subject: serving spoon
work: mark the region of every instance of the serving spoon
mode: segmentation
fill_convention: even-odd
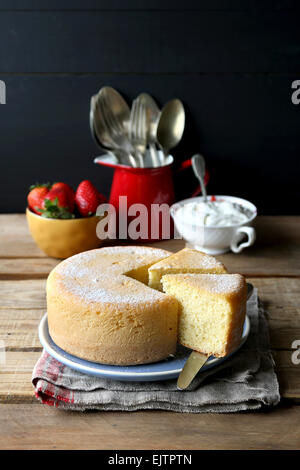
[[[182,102],[178,99],[172,99],[163,107],[158,124],[157,131],[157,140],[160,145],[163,149],[165,156],[169,154],[170,149],[175,147],[181,139],[184,131],[185,123],[185,113],[184,108]]]
[[[191,160],[194,173],[200,183],[203,200],[206,204],[207,200],[207,193],[206,188],[204,183],[205,171],[205,161],[203,156],[199,154],[195,154],[192,158]]]

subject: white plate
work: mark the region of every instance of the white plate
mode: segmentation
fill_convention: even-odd
[[[60,362],[68,366],[73,369],[89,375],[124,381],[154,381],[174,379],[178,377],[186,361],[191,353],[190,349],[180,346],[177,347],[177,351],[175,356],[163,361],[149,364],[130,366],[115,366],[97,363],[85,360],[72,355],[59,348],[53,341],[50,336],[48,328],[47,312],[41,320],[39,327],[39,338],[42,345],[49,354]],[[201,370],[204,371],[217,366],[234,354],[245,343],[250,331],[250,322],[248,316],[246,316],[240,345],[229,355],[225,357],[219,358],[211,356]]]

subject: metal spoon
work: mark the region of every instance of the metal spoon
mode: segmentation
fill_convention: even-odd
[[[161,166],[161,162],[156,148],[157,132],[158,123],[159,121],[161,112],[153,98],[147,93],[142,93],[136,98],[141,101],[145,104],[146,112],[147,139],[148,143],[152,162],[153,167],[157,167]]]
[[[185,113],[184,108],[182,102],[178,99],[173,99],[166,104],[163,108],[160,117],[157,129],[157,140],[163,149],[166,156],[167,156],[171,148],[175,147],[178,144],[182,137],[185,125]]]
[[[203,156],[199,154],[195,154],[191,159],[192,163],[192,167],[195,175],[198,179],[200,183],[202,195],[203,195],[203,201],[207,203],[207,193],[206,188],[204,183],[205,171],[205,161]]]
[[[90,115],[89,120],[91,133],[94,140],[97,145],[101,147],[112,148],[112,143],[101,118],[98,113],[98,110],[96,110],[96,105],[97,95],[91,96],[90,107]]]

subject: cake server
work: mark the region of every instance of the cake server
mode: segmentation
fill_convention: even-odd
[[[196,351],[192,351],[183,368],[178,378],[177,383],[177,388],[181,390],[185,390],[190,384],[194,378],[210,357],[202,353]],[[247,300],[250,299],[254,289],[252,284],[247,283]]]
[[[196,351],[193,351],[190,355],[185,364],[178,378],[177,383],[177,389],[183,390],[187,388],[190,384],[199,371],[204,365],[208,359],[209,356],[203,354]]]

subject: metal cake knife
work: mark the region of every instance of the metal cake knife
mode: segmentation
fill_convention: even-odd
[[[192,351],[183,368],[178,378],[177,383],[177,388],[181,390],[185,390],[190,384],[194,378],[207,361],[209,356],[196,351]],[[247,300],[250,298],[253,292],[253,285],[247,282]]]

